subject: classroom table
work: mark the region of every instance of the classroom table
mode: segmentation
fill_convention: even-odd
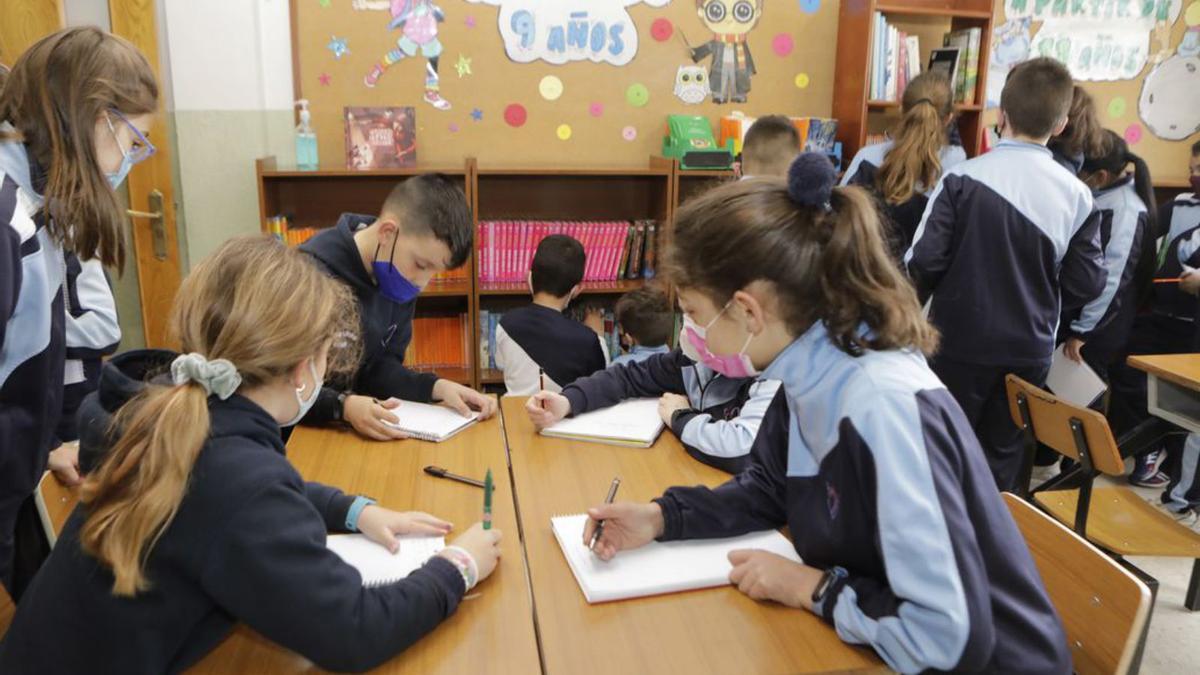
[[[1200,433],[1200,354],[1169,354],[1165,355],[1141,355],[1128,357],[1128,365],[1147,373],[1147,399],[1149,413],[1168,421],[1191,432]]]
[[[491,577],[480,584],[444,624],[375,671],[380,673],[529,674],[540,670],[529,587],[516,518],[501,420],[497,417],[475,425],[439,444],[410,440],[384,443],[366,440],[349,432],[298,427],[288,443],[288,456],[304,477],[377,499],[381,505],[400,511],[416,510],[428,512],[452,522],[455,527],[447,541],[482,518],[482,489],[422,473],[424,465],[437,465],[459,474],[482,479],[490,466],[496,485],[493,506],[493,524],[504,533],[500,564]],[[219,674],[308,672],[319,670],[304,658],[269,641],[242,625],[190,672]]]
[[[523,408],[526,398],[504,397],[502,407],[531,580],[545,672],[551,675],[585,673],[782,673],[886,670],[871,649],[844,644],[831,627],[807,611],[749,599],[732,586],[592,605],[585,601],[549,525],[553,515],[581,513],[586,507],[602,502],[614,475],[622,478],[617,500],[648,500],[674,484],[717,486],[730,477],[689,457],[672,433],[665,431],[651,449],[631,448],[538,436]]]

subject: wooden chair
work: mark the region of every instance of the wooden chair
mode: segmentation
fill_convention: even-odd
[[[79,501],[79,488],[64,486],[50,471],[46,471],[39,483],[35,495],[35,503],[49,544],[52,549],[65,522]]]
[[[1123,674],[1135,671],[1139,641],[1150,615],[1151,595],[1149,587],[1126,569],[1070,530],[1017,496],[1006,492],[1004,499],[1029,548],[1047,591],[1063,622],[1076,671],[1080,675]]]
[[[1101,473],[1113,476],[1124,475],[1124,463],[1106,419],[1098,412],[1071,404],[1013,375],[1007,375],[1006,383],[1010,413],[1015,423],[1024,430],[1030,443],[1037,441],[1078,462],[1081,468],[1082,485],[1078,489],[1034,491],[1032,499],[1062,523],[1073,526],[1076,533],[1120,559],[1132,555],[1195,558],[1191,579],[1184,603],[1189,610],[1200,609],[1200,535],[1181,525],[1148,503],[1132,490],[1124,487],[1093,487],[1094,478]],[[1158,583],[1139,570],[1123,562],[1150,583],[1152,593],[1156,592]]]

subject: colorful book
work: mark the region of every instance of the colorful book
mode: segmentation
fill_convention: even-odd
[[[417,158],[415,111],[413,107],[344,107],[346,168],[361,170],[399,168],[415,166]]]

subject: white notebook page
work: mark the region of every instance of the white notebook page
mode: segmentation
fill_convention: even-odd
[[[327,547],[359,571],[363,578],[363,585],[369,587],[389,584],[401,580],[420,567],[430,558],[445,547],[444,537],[437,536],[403,535],[398,538],[400,542],[399,551],[395,554],[361,534],[342,534],[327,536]]]
[[[581,414],[571,418],[566,418],[543,430],[542,434],[550,436],[561,436],[602,441],[610,441],[647,446],[652,445],[665,426],[658,414],[658,400],[653,398],[627,400],[610,407]]]

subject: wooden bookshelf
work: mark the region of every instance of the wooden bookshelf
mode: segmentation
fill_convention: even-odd
[[[967,156],[978,155],[985,126],[983,122],[983,105],[986,95],[986,79],[994,12],[993,0],[864,0],[840,3],[832,114],[839,121],[837,138],[843,145],[843,155],[846,165],[864,144],[868,135],[887,131],[899,119],[900,101],[868,100],[875,11],[883,13],[891,24],[911,35],[918,35],[921,47],[920,63],[924,72],[931,50],[942,46],[942,35],[949,31],[970,28],[981,28],[980,52],[974,104],[955,105],[959,128]]]
[[[473,158],[466,158],[461,166],[428,166],[382,171],[358,171],[332,166],[309,171],[280,165],[270,156],[256,161],[262,232],[269,232],[268,219],[277,215],[287,215],[291,226],[323,229],[334,226],[342,212],[376,213],[389,191],[401,180],[428,172],[440,172],[459,182],[472,208],[476,230],[480,221],[505,219],[550,220],[657,220],[662,226],[670,223],[680,198],[732,178],[732,171],[680,171],[674,161],[653,156],[645,166],[632,167],[478,166]],[[479,363],[480,349],[479,311],[515,308],[528,303],[528,290],[524,284],[484,284],[478,281],[478,236],[465,280],[436,280],[423,290],[417,305],[417,317],[459,313],[467,315],[468,349],[466,368],[434,368],[418,365],[413,369],[436,373],[441,377],[477,388],[503,384],[503,373]],[[604,304],[645,283],[640,279],[585,283],[583,294]]]

